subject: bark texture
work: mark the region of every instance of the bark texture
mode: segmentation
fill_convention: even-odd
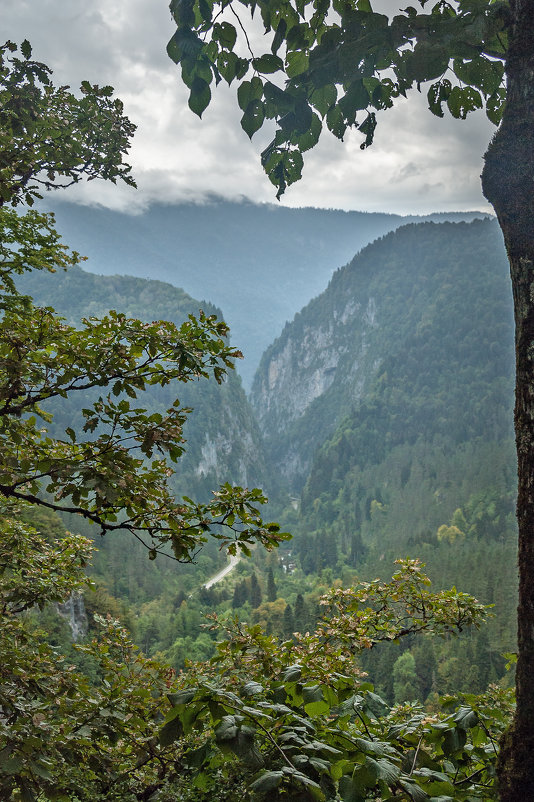
[[[507,65],[507,106],[501,126],[487,152],[482,180],[484,194],[494,207],[502,229],[509,258],[513,290],[516,330],[516,382],[515,427],[518,462],[518,488],[517,511],[519,534],[518,664],[516,678],[517,710],[513,725],[502,743],[498,771],[501,802],[534,802],[534,0],[512,0]]]

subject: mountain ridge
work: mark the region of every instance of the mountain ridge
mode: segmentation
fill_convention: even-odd
[[[353,212],[307,208],[297,209],[247,201],[231,202],[215,198],[204,204],[156,204],[145,212],[134,216],[97,207],[85,207],[46,198],[56,216],[58,229],[70,246],[89,257],[85,265],[87,271],[106,275],[121,274],[166,281],[199,299],[205,298],[223,309],[231,330],[232,341],[244,352],[245,360],[237,367],[247,389],[264,350],[302,307],[323,290],[336,267],[346,263],[365,245],[394,228],[412,220],[428,219],[381,213]],[[474,213],[437,213],[430,218],[469,219],[485,215]]]

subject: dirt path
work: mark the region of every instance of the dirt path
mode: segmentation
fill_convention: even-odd
[[[240,560],[240,555],[229,555],[229,559],[228,563],[224,568],[220,570],[208,580],[204,583],[202,587],[209,589],[214,585],[221,581],[227,575],[236,567]]]

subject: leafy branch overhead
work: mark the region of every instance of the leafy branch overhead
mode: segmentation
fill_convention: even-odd
[[[20,48],[23,58],[16,57],[17,46],[10,41],[0,48],[0,205],[25,203],[32,205],[35,198],[41,198],[40,191],[69,186],[85,178],[89,180],[101,178],[115,182],[120,179],[130,186],[135,186],[130,167],[122,161],[136,127],[123,115],[123,102],[113,97],[112,87],[100,87],[84,81],[81,86],[82,98],[76,97],[67,86],[55,87],[51,80],[51,71],[45,64],[31,60],[32,51],[29,42],[25,41]]]
[[[86,320],[82,329],[74,329],[56,318],[51,310],[30,308],[7,312],[0,324],[0,364],[4,367],[0,389],[0,442],[4,460],[0,472],[0,492],[6,497],[36,503],[43,488],[49,496],[39,502],[58,510],[79,513],[98,524],[103,532],[124,528],[155,541],[158,545],[170,541],[177,559],[186,559],[213,526],[222,526],[243,544],[250,543],[253,529],[266,545],[275,545],[277,528],[262,529],[256,506],[265,500],[259,491],[221,489],[210,504],[195,504],[189,500],[176,501],[166,484],[172,472],[164,457],[175,463],[184,451],[182,428],[189,410],[181,408],[178,400],[164,413],[148,411],[134,402],[148,386],[189,381],[213,373],[220,382],[225,368],[237,354],[223,339],[227,327],[211,317],[191,318],[180,327],[164,322],[145,324],[112,311],[107,318]],[[109,386],[109,390],[81,412],[85,439],[69,427],[64,438],[52,438],[37,424],[38,419],[50,421],[45,402],[55,398]]]
[[[232,629],[225,623],[226,635],[219,646],[219,659],[232,664],[235,672],[245,675],[258,671],[258,676],[275,674],[291,663],[298,663],[303,673],[317,681],[327,681],[334,671],[360,675],[354,656],[383,643],[400,643],[402,639],[422,635],[446,637],[455,635],[470,627],[478,628],[488,616],[488,608],[468,594],[460,592],[455,588],[439,591],[433,590],[429,579],[418,560],[398,560],[397,569],[389,581],[359,582],[356,587],[330,589],[320,600],[323,611],[314,632],[305,634],[294,632],[291,639],[279,645],[276,636],[266,636],[258,624],[245,631],[239,624]],[[220,626],[220,622],[212,615],[214,630]]]
[[[230,85],[236,80],[242,127],[251,138],[269,119],[277,125],[274,138],[261,155],[263,167],[280,194],[301,176],[304,152],[316,146],[324,126],[340,140],[351,126],[363,135],[362,149],[373,143],[378,111],[392,107],[397,98],[406,96],[409,89],[431,82],[426,94],[431,112],[442,118],[445,107],[455,118],[465,118],[469,111],[484,108],[489,119],[497,125],[501,119],[506,95],[503,82],[507,37],[508,5],[503,0],[487,3],[480,0],[440,1],[427,10],[429,3],[419,0],[420,11],[411,5],[392,17],[373,11],[370,0],[239,0],[172,0],[170,7],[177,29],[166,48],[171,59],[181,66],[182,77],[190,91],[189,106],[200,117],[212,98],[210,86],[224,80]],[[256,13],[261,19],[265,35],[260,39],[258,27],[252,19]],[[248,12],[245,23],[240,15]]]

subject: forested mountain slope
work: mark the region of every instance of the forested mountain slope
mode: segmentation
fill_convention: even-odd
[[[201,591],[201,584],[224,559],[213,542],[188,567],[161,560],[149,564],[144,550],[129,538],[107,537],[94,561],[99,593],[86,599],[90,610],[103,611],[120,604],[139,645],[148,653],[162,655],[179,670],[187,657],[207,657],[213,649],[213,638],[201,628],[205,612],[234,613],[275,633],[313,629],[318,613],[318,596],[332,583],[390,575],[394,559],[408,556],[424,560],[437,587],[455,585],[496,606],[496,618],[485,632],[431,647],[407,641],[417,674],[412,695],[424,700],[446,691],[480,689],[505,673],[501,652],[514,649],[513,609],[515,604],[514,462],[511,429],[513,338],[506,264],[497,227],[489,220],[470,223],[406,225],[369,246],[334,275],[327,289],[301,312],[265,354],[254,387],[253,399],[269,450],[268,464],[264,466],[262,437],[236,375],[219,388],[213,381],[171,391],[196,410],[186,429],[188,449],[175,486],[178,492],[205,494],[226,479],[278,489],[283,526],[295,535],[291,542],[269,556],[259,549],[217,588]],[[182,291],[160,282],[117,276],[99,276],[76,269],[62,275],[31,275],[21,287],[73,320],[114,307],[140,317],[181,319],[200,305]],[[405,652],[376,648],[361,659],[364,667],[389,700],[395,699],[394,668]],[[59,422],[68,426],[77,410],[63,406],[58,411]],[[154,397],[156,405],[172,400]]]
[[[438,587],[455,586],[495,606],[495,617],[487,631],[427,652],[416,644],[410,647],[423,693],[481,686],[505,673],[501,653],[515,649],[515,610],[517,602],[517,534],[515,518],[516,468],[513,440],[513,323],[508,272],[500,233],[493,221],[476,221],[470,224],[423,224],[406,226],[367,247],[346,267],[336,272],[327,290],[306,307],[265,354],[255,380],[252,398],[268,447],[270,463],[282,474],[281,489],[294,495],[283,514],[284,526],[295,534],[286,560],[308,577],[321,577],[325,583],[387,575],[394,560],[407,557],[421,559]],[[390,698],[394,696],[395,650],[378,648],[366,653],[363,666]]]
[[[501,235],[493,220],[464,223],[422,224],[406,226],[369,245],[346,266],[335,273],[326,291],[304,308],[264,355],[253,384],[251,399],[267,443],[270,457],[292,490],[300,488],[310,472],[315,451],[332,434],[343,417],[351,412],[358,435],[358,460],[379,462],[394,445],[445,436],[459,444],[481,436],[490,440],[511,432],[511,387],[513,367],[511,300]],[[335,470],[338,479],[346,466],[341,458]]]
[[[158,411],[165,409],[178,397],[183,407],[194,408],[185,426],[186,451],[178,464],[175,485],[177,492],[205,496],[222,482],[230,481],[238,484],[254,486],[262,483],[264,479],[261,438],[239,378],[234,371],[230,371],[227,379],[221,384],[203,379],[196,383],[184,384],[171,383],[166,388],[155,388],[147,392],[146,403]],[[71,323],[76,324],[83,317],[100,316],[113,309],[146,321],[167,320],[180,323],[190,314],[197,314],[201,306],[206,314],[215,314],[222,320],[222,313],[210,303],[196,301],[182,290],[165,283],[126,276],[101,276],[73,267],[67,273],[34,273],[21,277],[18,283],[20,289],[32,295],[39,304],[52,306]],[[77,428],[79,408],[85,404],[79,398],[56,403],[54,424],[59,427],[71,426]]]
[[[154,205],[142,214],[135,215],[53,201],[59,230],[71,246],[89,257],[88,270],[108,275],[117,273],[165,281],[184,289],[194,297],[212,301],[223,310],[231,330],[232,342],[244,352],[245,360],[237,367],[248,388],[263,351],[281,331],[284,324],[312,298],[323,290],[336,267],[346,263],[363,246],[402,224],[419,218],[404,218],[397,215],[306,208],[295,209],[267,204],[233,203],[215,197],[205,204]],[[477,213],[447,214],[452,219],[472,219]],[[443,219],[444,215],[436,214],[432,218]]]

